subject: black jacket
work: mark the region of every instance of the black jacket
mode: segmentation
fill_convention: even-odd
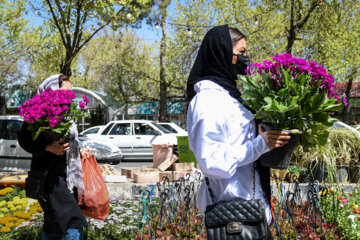
[[[61,234],[65,234],[68,228],[78,228],[87,226],[87,222],[78,205],[76,197],[71,193],[67,187],[66,178],[66,154],[58,156],[49,152],[45,151],[45,147],[54,140],[52,136],[44,133],[41,133],[37,139],[33,142],[30,131],[27,130],[28,124],[24,123],[18,137],[18,141],[21,147],[32,154],[32,158],[30,170],[34,170],[44,172],[48,170],[45,187],[46,202],[39,200],[40,204],[44,211],[44,232]]]

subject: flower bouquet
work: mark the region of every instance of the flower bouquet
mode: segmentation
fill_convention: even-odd
[[[272,59],[275,61],[264,61],[263,64],[257,63],[251,64],[247,70],[248,75],[240,77],[243,90],[244,105],[248,106],[256,111],[255,117],[262,120],[263,125],[270,127],[264,130],[277,129],[287,130],[291,133],[292,139],[287,145],[281,148],[272,150],[271,152],[284,151],[279,155],[289,155],[286,157],[291,159],[291,157],[299,138],[300,144],[306,149],[311,146],[318,145],[324,145],[327,141],[329,133],[328,128],[332,125],[335,120],[329,116],[329,112],[338,111],[342,109],[344,104],[348,105],[345,96],[342,103],[338,96],[334,92],[334,78],[318,63],[297,58],[288,53],[280,55],[275,55]],[[273,155],[271,161],[280,156]],[[284,148],[290,148],[290,152],[286,152]],[[279,167],[286,168],[286,164]]]
[[[62,137],[66,137],[73,122],[73,120],[87,116],[83,110],[89,101],[85,94],[83,97],[83,101],[78,102],[73,101],[77,95],[72,90],[52,90],[49,88],[25,102],[19,108],[19,115],[24,117],[24,121],[29,123],[28,129],[32,134],[33,141],[38,137],[40,133],[46,131],[54,133]]]

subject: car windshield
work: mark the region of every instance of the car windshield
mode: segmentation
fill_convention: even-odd
[[[161,131],[166,134],[172,133],[171,132],[162,126],[161,126],[155,122],[150,122]]]

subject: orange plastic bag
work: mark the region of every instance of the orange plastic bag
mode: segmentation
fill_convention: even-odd
[[[81,159],[83,174],[83,178],[85,191],[78,190],[78,203],[81,209],[82,213],[86,216],[101,220],[104,220],[109,214],[109,208],[110,200],[108,190],[102,175],[102,171],[99,167],[94,156],[94,154],[89,151],[82,151],[82,159]]]

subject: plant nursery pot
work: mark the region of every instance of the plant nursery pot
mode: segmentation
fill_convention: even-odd
[[[66,131],[64,131],[61,133],[54,132],[49,130],[45,130],[47,131],[44,131],[45,136],[48,142],[51,142],[56,141],[60,139],[63,139],[63,142],[66,143],[69,141],[69,133],[64,139],[64,134],[65,136]]]
[[[287,170],[280,170],[279,173],[279,178],[283,180],[285,180],[285,179],[289,173]]]
[[[308,176],[309,181],[310,180],[312,175],[314,180],[316,180],[320,182],[324,182],[326,180],[327,176],[327,167],[325,162],[321,161],[317,163],[316,162],[312,162],[310,165],[310,176]]]
[[[289,182],[292,183],[293,183],[297,181],[299,181],[300,177],[300,176],[299,172],[298,174],[288,174],[289,178]]]
[[[295,148],[300,137],[300,134],[294,134],[290,133],[291,138],[287,144],[280,148],[275,148],[268,152],[260,156],[260,160],[262,164],[262,165],[267,166],[271,168],[278,169],[287,169],[291,161]],[[275,130],[280,130],[262,124],[264,131]],[[284,130],[282,131],[286,131],[288,130]]]
[[[337,170],[336,170],[339,183],[343,183],[347,181],[348,179],[348,173],[349,167],[347,166],[341,165],[337,165]]]
[[[309,181],[310,177],[309,179],[309,174],[299,174],[299,178],[298,179],[300,183],[304,183]]]
[[[358,183],[360,179],[360,165],[352,165],[354,166],[350,166],[349,171],[349,175],[351,183]]]

